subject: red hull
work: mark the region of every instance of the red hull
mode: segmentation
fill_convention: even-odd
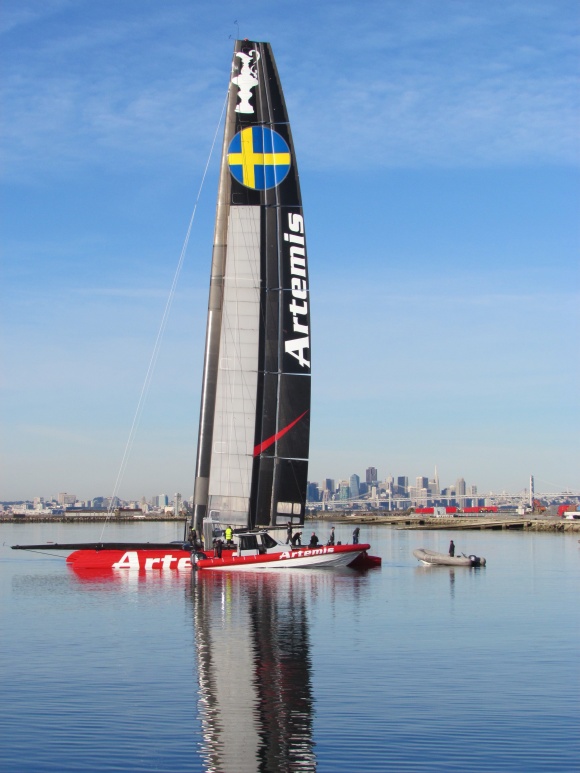
[[[168,549],[108,550],[78,550],[70,554],[65,561],[75,569],[88,569],[95,570],[106,569],[110,570],[127,569],[142,571],[157,571],[162,570],[191,571],[191,555],[189,551],[177,549]]]

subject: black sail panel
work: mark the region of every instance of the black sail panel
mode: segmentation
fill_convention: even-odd
[[[288,458],[307,460],[309,448],[310,408],[311,392],[310,378],[292,374],[283,374],[280,378],[279,391],[280,396],[279,405],[279,420],[278,439],[276,445],[276,456]]]

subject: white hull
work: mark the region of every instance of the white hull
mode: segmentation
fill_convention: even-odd
[[[486,558],[481,558],[474,555],[468,556],[457,556],[452,557],[446,554],[422,548],[413,551],[413,555],[417,558],[422,565],[435,566],[464,566],[468,567],[481,566],[485,566],[486,562]]]
[[[294,558],[281,559],[277,561],[269,561],[262,563],[253,561],[246,563],[243,562],[229,563],[222,565],[205,566],[203,571],[246,571],[269,570],[291,569],[310,568],[337,568],[347,566],[355,560],[364,550],[359,551],[352,551],[344,553],[329,553],[311,556],[305,556]]]

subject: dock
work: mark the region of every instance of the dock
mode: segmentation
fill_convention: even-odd
[[[23,516],[5,515],[0,515],[0,523],[36,524],[41,523],[87,523],[91,522],[128,523],[140,524],[148,522],[167,522],[184,523],[190,519],[180,516],[166,516],[157,514],[149,516],[119,515],[100,513],[87,515],[75,514],[60,514],[36,516],[32,514]]]
[[[580,520],[568,520],[558,517],[536,517],[532,515],[520,516],[510,514],[503,516],[496,513],[492,515],[482,515],[475,517],[462,516],[448,517],[431,517],[423,515],[383,513],[371,512],[343,515],[338,512],[328,512],[323,514],[319,513],[308,519],[330,521],[342,525],[348,524],[357,525],[389,526],[399,530],[516,530],[542,532],[580,532]]]

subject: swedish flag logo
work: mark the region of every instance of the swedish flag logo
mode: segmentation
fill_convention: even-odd
[[[260,126],[252,126],[244,129],[234,136],[230,143],[228,150],[228,161],[231,174],[235,179],[246,187],[258,190],[264,190],[272,188],[281,183],[288,174],[291,163],[291,155],[288,145],[282,136],[268,127]]]

